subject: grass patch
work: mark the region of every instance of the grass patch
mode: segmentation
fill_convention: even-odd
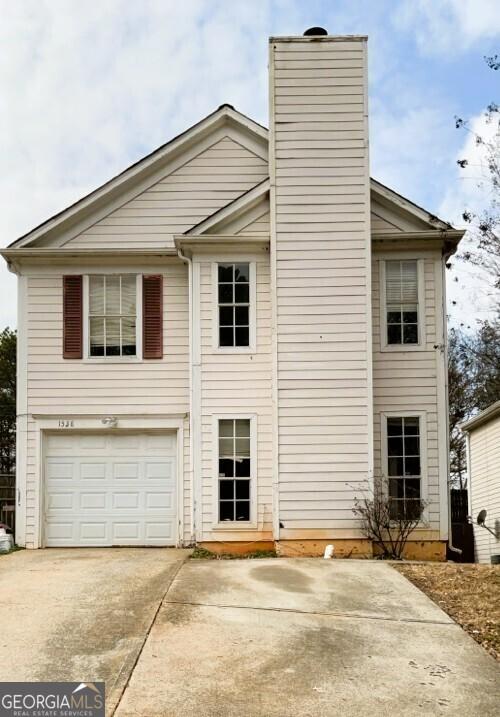
[[[392,566],[401,573],[434,601],[496,659],[500,661],[500,565],[440,563],[410,564],[398,563]]]
[[[257,550],[244,554],[236,554],[228,552],[219,554],[197,546],[194,549],[189,559],[202,560],[243,560],[252,559],[277,558],[276,550]]]

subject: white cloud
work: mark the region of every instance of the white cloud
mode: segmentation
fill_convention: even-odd
[[[429,205],[429,198],[440,196],[442,175],[447,172],[452,160],[449,151],[449,137],[452,131],[450,117],[443,105],[439,107],[414,92],[412,100],[392,105],[388,105],[379,101],[372,102],[370,118],[371,156],[372,176],[432,211],[438,208]]]
[[[498,0],[428,0],[407,0],[398,6],[394,14],[395,27],[414,30],[420,49],[424,54],[453,53],[461,52],[478,42],[498,36],[500,32],[500,14]]]
[[[386,19],[393,3],[338,2],[335,6],[315,0],[306,5],[298,0],[144,0],[134,3],[124,0],[24,0],[3,4],[0,28],[0,92],[6,111],[0,112],[0,246],[6,244],[74,201],[227,101],[262,123],[267,124],[267,37],[271,34],[294,34],[313,24],[325,25],[331,32],[368,32],[370,36],[371,100],[370,115],[372,166],[374,176],[435,211],[453,165],[453,112],[440,88],[419,89],[399,64],[409,59],[403,37],[440,38],[460,31],[460,49],[475,38],[499,30],[490,8],[498,3],[443,0],[441,4],[420,1],[401,3],[396,19],[406,30],[398,35]],[[15,280],[0,259],[0,328],[15,321]],[[449,202],[441,204],[447,219]]]
[[[4,110],[0,115],[0,195],[3,201],[0,216],[0,245],[4,246],[218,107],[226,101],[261,121],[267,121],[267,85],[266,56],[271,14],[271,2],[250,3],[243,0],[207,3],[203,0],[143,0],[139,3],[110,0],[82,3],[77,0],[28,0],[2,4],[2,22],[0,26],[0,85]],[[15,279],[0,262],[0,326],[15,323]]]

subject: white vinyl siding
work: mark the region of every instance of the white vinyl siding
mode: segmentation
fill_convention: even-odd
[[[485,524],[494,531],[497,523],[500,519],[500,415],[470,431],[470,480],[469,484],[471,513],[473,519],[476,560],[481,563],[490,563],[491,555],[500,554],[500,541],[483,527],[478,526],[476,522],[478,513],[485,508],[487,513]]]
[[[227,135],[176,170],[71,240],[71,248],[154,248],[173,247],[173,235],[182,233],[238,197],[263,180],[268,174],[267,162]]]
[[[271,321],[269,255],[265,254],[244,258],[255,265],[255,275],[256,338],[254,352],[227,353],[214,351],[213,344],[213,318],[216,314],[215,265],[225,258],[219,257],[193,259],[200,266],[200,323],[199,328],[201,347],[201,508],[202,536],[204,540],[241,540],[272,539],[272,414],[271,391]],[[252,515],[252,527],[248,529],[235,523],[217,526],[217,432],[216,419],[250,417],[255,416],[255,458],[252,469],[254,473],[256,502]]]
[[[356,40],[340,41],[323,39],[314,42],[271,40],[271,147],[275,147],[271,168],[271,207],[276,233],[270,249],[276,263],[277,383],[279,500],[280,536],[287,537],[287,531],[300,530],[300,537],[313,536],[309,530],[356,529],[352,503],[355,486],[368,477],[370,466],[370,432],[366,413],[372,399],[369,377],[370,318],[366,311],[369,300],[369,188],[365,89],[366,73],[365,42]]]
[[[189,414],[189,335],[188,312],[188,267],[178,259],[170,259],[160,268],[164,278],[163,312],[164,316],[164,358],[158,362],[128,362],[120,366],[102,361],[66,362],[62,356],[62,277],[68,269],[41,269],[28,273],[27,284],[28,404],[28,414],[114,415],[118,414],[141,415]],[[27,543],[32,543],[36,532],[38,491],[36,422],[30,417],[28,426],[27,483]],[[186,417],[184,434],[186,445],[184,485],[186,538],[190,534],[188,429],[188,421]],[[139,259],[135,269],[140,274],[159,273],[159,266],[141,264]],[[78,273],[89,274],[95,272],[95,268],[81,266]],[[125,273],[124,268],[118,265],[110,269],[110,273]]]
[[[423,294],[421,298],[421,319],[425,324],[425,336],[419,351],[415,351],[414,347],[389,347],[381,351],[381,290],[383,283],[380,279],[381,274],[380,265],[382,261],[391,259],[391,253],[384,254],[374,251],[372,264],[373,358],[374,432],[374,476],[384,476],[386,472],[383,458],[382,433],[383,414],[399,415],[424,414],[426,418],[426,429],[422,444],[425,450],[426,493],[424,497],[429,503],[426,513],[430,528],[440,530],[440,470],[442,480],[447,481],[445,465],[440,467],[438,421],[439,412],[437,378],[437,362],[441,357],[434,346],[442,343],[439,322],[440,308],[437,302],[439,294],[436,282],[440,269],[442,258],[440,252],[427,252],[426,259],[418,259],[422,264]],[[411,252],[407,252],[407,258],[411,259]]]
[[[270,225],[269,202],[265,202],[267,206],[262,214],[253,220],[246,226],[237,232],[238,235],[245,235],[269,237],[270,233]]]

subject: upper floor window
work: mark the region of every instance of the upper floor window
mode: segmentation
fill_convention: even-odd
[[[219,263],[217,266],[218,294],[218,347],[250,347],[250,263]]]
[[[421,496],[421,444],[420,417],[387,417],[387,468],[389,484],[389,496],[391,517],[394,519],[419,517],[422,509]]]
[[[135,275],[89,275],[88,308],[88,323],[89,357],[137,357],[137,279]]]
[[[385,262],[385,293],[386,315],[386,341],[388,345],[410,345],[419,343],[419,308],[418,285],[418,262],[414,260],[392,260]]]

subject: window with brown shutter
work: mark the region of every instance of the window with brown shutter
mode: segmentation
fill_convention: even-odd
[[[143,359],[156,359],[163,358],[163,277],[160,275],[143,275],[143,282]]]
[[[68,359],[81,359],[83,352],[83,346],[82,331],[83,327],[82,316],[83,310],[82,275],[68,275],[63,277],[63,358]]]

